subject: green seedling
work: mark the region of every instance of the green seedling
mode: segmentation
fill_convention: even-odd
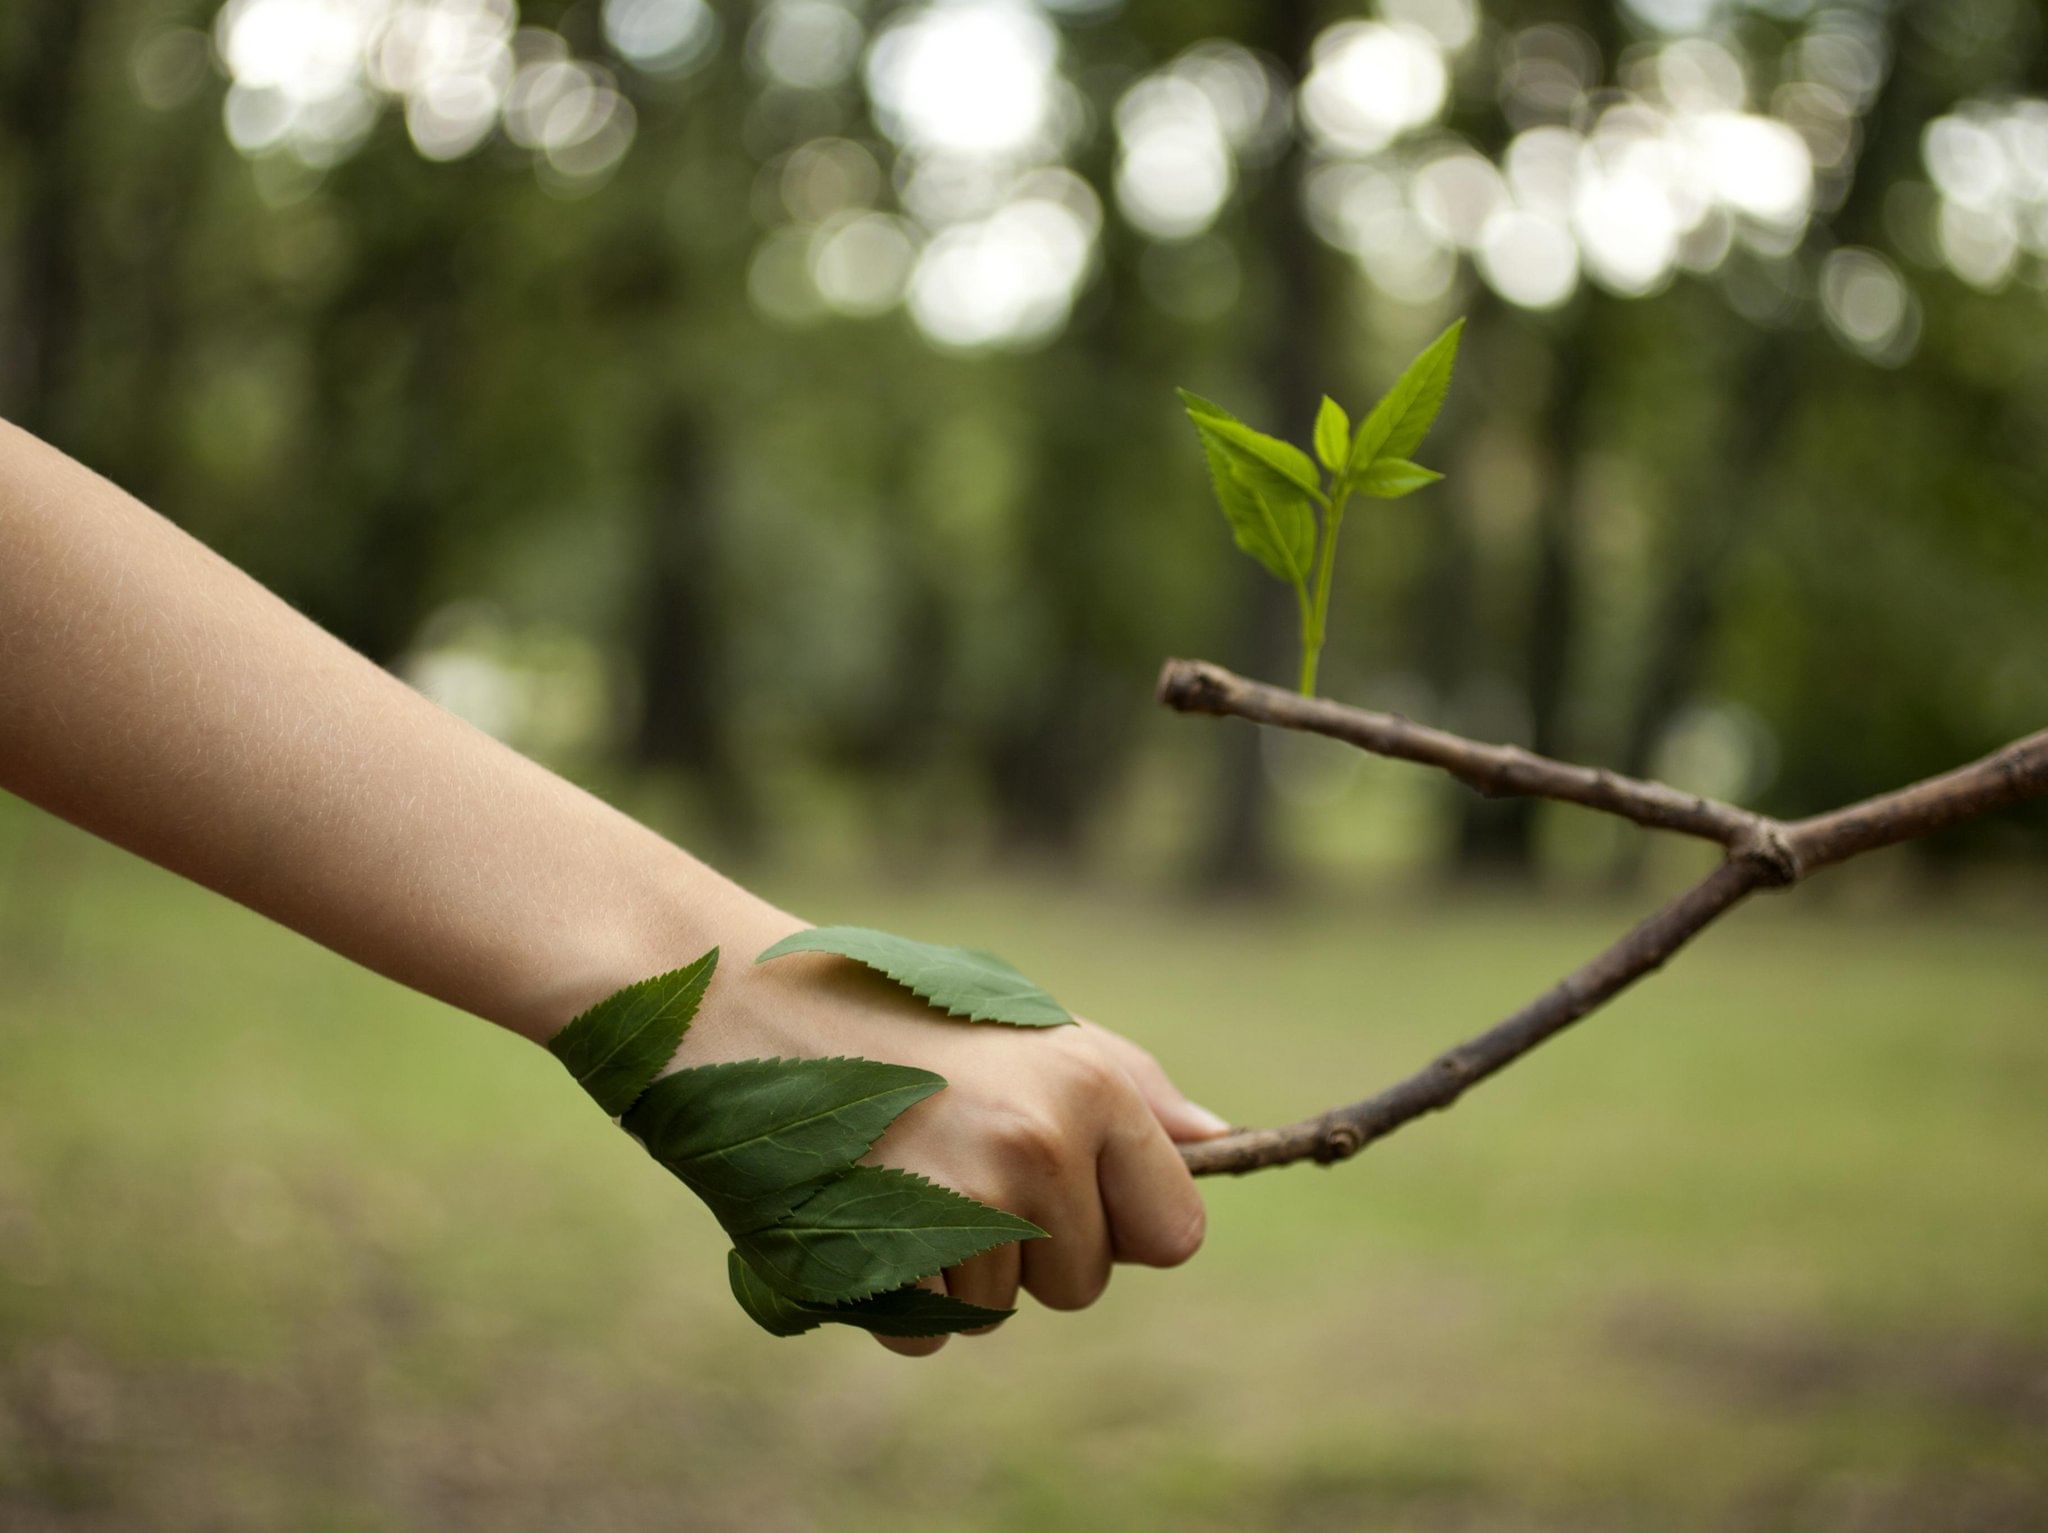
[[[1301,655],[1299,689],[1312,697],[1325,639],[1336,550],[1345,512],[1354,494],[1384,499],[1403,498],[1443,476],[1410,460],[1444,404],[1464,323],[1460,319],[1420,354],[1354,432],[1344,408],[1325,395],[1313,428],[1314,457],[1291,443],[1256,431],[1216,404],[1186,390],[1178,391],[1203,444],[1215,493],[1238,546],[1295,591],[1299,610]]]

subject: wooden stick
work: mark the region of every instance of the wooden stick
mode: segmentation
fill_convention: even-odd
[[[1541,796],[1613,814],[1647,827],[1700,836],[1725,846],[1728,856],[1708,876],[1539,996],[1484,1033],[1445,1052],[1412,1076],[1370,1097],[1285,1127],[1243,1130],[1182,1149],[1195,1175],[1234,1174],[1307,1160],[1334,1164],[1420,1116],[1452,1106],[1470,1087],[1509,1065],[1662,965],[1683,945],[1757,889],[1786,887],[1823,868],[2048,794],[2048,729],[2023,738],[1976,762],[1908,787],[1805,820],[1785,822],[1662,785],[1552,760],[1513,747],[1481,744],[1401,718],[1289,693],[1199,661],[1170,660],[1160,676],[1159,699],[1170,707],[1324,734],[1381,755],[1439,767],[1482,793]]]

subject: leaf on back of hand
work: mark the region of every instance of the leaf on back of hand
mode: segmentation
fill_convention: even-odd
[[[1349,419],[1342,406],[1326,394],[1321,401],[1314,429],[1314,443],[1318,457],[1325,467],[1335,473],[1343,470],[1348,460],[1351,439]]]
[[[788,1336],[802,1334],[828,1323],[848,1324],[878,1335],[909,1337],[937,1336],[999,1324],[1015,1311],[980,1306],[915,1287],[894,1290],[849,1303],[820,1304],[789,1298],[766,1283],[735,1250],[728,1255],[728,1273],[732,1292],[744,1311],[771,1335]]]
[[[1442,474],[1404,459],[1383,457],[1375,461],[1359,484],[1360,490],[1367,495],[1383,498],[1400,498],[1442,479]]]
[[[856,1300],[902,1287],[1000,1245],[1043,1236],[1045,1232],[1028,1221],[987,1206],[905,1171],[860,1165],[824,1185],[775,1226],[735,1235],[734,1245],[747,1264],[770,1288],[788,1297],[818,1304]]]
[[[650,1085],[676,1052],[716,967],[719,951],[714,948],[689,966],[624,987],[569,1022],[546,1045],[608,1114],[621,1117]]]
[[[1419,446],[1445,401],[1464,324],[1462,318],[1451,325],[1409,367],[1361,425],[1352,446],[1349,468],[1354,477],[1363,477],[1380,457],[1404,459]]]
[[[1023,1026],[1054,1026],[1073,1022],[1073,1017],[1048,994],[995,955],[974,950],[923,943],[866,928],[837,926],[808,929],[777,942],[758,956],[757,963],[799,952],[826,952],[850,958],[889,977],[944,1012],[971,1020]]]
[[[945,1087],[945,1078],[926,1070],[858,1058],[755,1059],[693,1067],[657,1080],[624,1118],[624,1125],[656,1159],[698,1193],[729,1230],[763,1227],[781,1218],[819,1182],[851,1167],[903,1111]]]

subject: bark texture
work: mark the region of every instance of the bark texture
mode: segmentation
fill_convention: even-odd
[[[1472,1086],[1507,1066],[1659,967],[1708,925],[1758,889],[1788,887],[1820,869],[2048,794],[2048,729],[2019,739],[1982,759],[1898,790],[1802,820],[1780,820],[1641,779],[1561,762],[1514,747],[1483,744],[1400,718],[1284,691],[1200,661],[1171,660],[1160,675],[1159,698],[1170,708],[1325,734],[1376,754],[1438,767],[1485,795],[1551,798],[1619,816],[1647,828],[1689,834],[1720,843],[1727,856],[1710,874],[1549,989],[1488,1030],[1438,1056],[1415,1074],[1372,1096],[1281,1128],[1244,1130],[1182,1150],[1195,1175],[1239,1173],[1302,1161],[1336,1163],[1418,1117],[1450,1107]]]

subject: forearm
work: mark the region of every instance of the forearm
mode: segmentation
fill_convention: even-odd
[[[607,991],[719,944],[764,946],[795,924],[642,826],[442,710],[343,645],[130,496],[5,422],[0,422],[0,786],[153,861],[206,885],[397,981],[537,1038]]]

